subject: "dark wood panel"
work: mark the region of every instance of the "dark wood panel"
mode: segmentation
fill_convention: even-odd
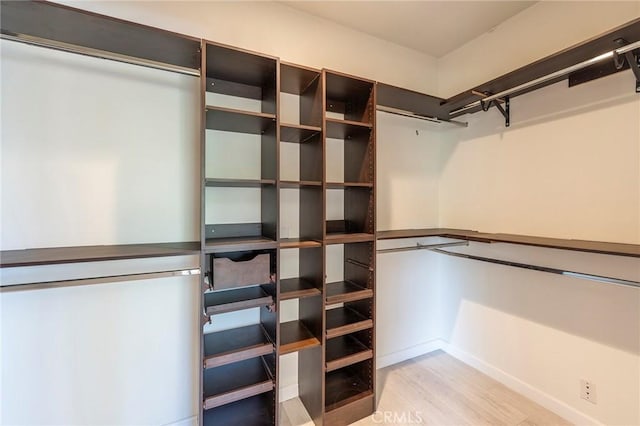
[[[203,402],[205,410],[213,408],[246,398],[273,390],[274,386],[273,375],[267,368],[265,362],[262,357],[257,357],[218,367],[204,370],[203,377]]]
[[[271,85],[273,88],[276,77],[277,59],[269,56],[220,44],[206,41],[206,76],[212,78],[254,86],[263,87]]]
[[[206,78],[206,91],[221,94],[258,100],[262,100],[263,96],[263,91],[261,86],[253,86],[240,83],[212,78]]]
[[[492,242],[517,244],[567,250],[579,251],[621,256],[640,257],[640,245],[608,242],[541,237],[510,234],[494,234],[475,231],[441,228],[421,229],[399,230],[380,231],[376,234],[378,239],[412,238],[438,236],[488,243]]]
[[[368,135],[371,131],[372,127],[370,123],[366,123],[347,120],[336,119],[332,118],[326,118],[326,130],[328,138],[343,139],[351,139],[363,134]]]
[[[375,407],[375,398],[372,391],[365,391],[355,395],[327,408],[324,418],[326,426],[347,426],[374,413]]]
[[[324,377],[323,364],[323,346],[318,346],[298,353],[298,378],[299,398],[303,403],[309,415],[315,424],[319,426],[322,425],[322,420],[324,409],[323,398],[324,400],[324,385],[323,381]]]
[[[263,307],[273,303],[273,299],[272,295],[267,293],[261,286],[255,286],[236,289],[219,291],[205,293],[204,298],[205,311],[207,315],[212,315],[257,307]]]
[[[280,324],[280,343],[279,354],[281,355],[302,350],[321,345],[321,342],[307,328],[302,321],[295,320],[283,323]]]
[[[279,244],[281,249],[299,248],[312,248],[321,247],[321,242],[317,240],[304,239],[300,238],[283,238],[279,240]]]
[[[445,100],[441,98],[394,86],[378,82],[376,85],[377,97],[377,104],[383,106],[403,110],[419,115],[447,120],[449,119],[448,115],[442,109],[441,105]]]
[[[356,400],[372,395],[372,391],[367,378],[363,377],[362,372],[358,369],[348,367],[327,373],[325,376],[325,403],[326,411],[329,412]]]
[[[326,283],[326,302],[328,305],[365,299],[373,297],[373,290],[361,285],[348,281],[342,281],[338,282]]]
[[[47,248],[38,248],[19,250],[10,250],[0,251],[0,267],[36,266],[42,265],[101,261],[170,256],[192,255],[199,254],[200,242],[176,242],[171,243],[134,244],[118,245],[82,246]]]
[[[206,129],[215,130],[252,134],[264,134],[275,126],[276,119],[274,114],[240,110],[229,108],[214,106],[206,106]]]
[[[280,284],[280,300],[287,300],[297,298],[313,297],[321,295],[320,289],[316,288],[313,282],[302,278],[291,278],[287,279],[281,279]]]
[[[248,236],[244,237],[211,238],[206,240],[204,249],[206,253],[219,253],[231,251],[239,251],[277,248],[278,244],[275,240],[261,236]]]
[[[143,25],[48,2],[20,1],[3,1],[0,22],[2,33],[12,35],[26,35],[129,56],[195,69],[200,69],[200,39],[174,33]]]
[[[206,178],[205,181],[205,186],[210,187],[226,187],[247,188],[251,188],[262,187],[268,185],[275,185],[276,181],[273,179],[239,179],[217,178]]]
[[[275,392],[271,391],[212,409],[203,411],[203,426],[273,426],[275,424]]]
[[[326,371],[329,372],[355,364],[373,358],[373,350],[365,344],[352,335],[346,335],[327,340],[326,345],[325,357],[326,363]]]
[[[203,339],[204,355],[204,368],[210,368],[217,367],[231,363],[272,353],[275,349],[272,342],[261,325],[258,324],[212,333],[205,334]]]
[[[287,93],[298,95],[301,95],[309,86],[309,85],[320,77],[320,70],[284,62],[281,62],[280,68],[281,74],[281,91]]]
[[[372,319],[368,318],[356,311],[347,307],[342,307],[340,308],[330,309],[326,311],[326,337],[329,339],[354,332],[368,329],[373,327],[373,323]]]
[[[335,71],[326,71],[326,93],[327,99],[338,100],[346,103],[351,101],[354,98],[368,98],[374,85],[374,81],[364,79]]]
[[[284,142],[299,143],[303,143],[311,139],[322,131],[321,127],[293,124],[281,124],[280,127],[281,132],[280,135],[280,140]]]

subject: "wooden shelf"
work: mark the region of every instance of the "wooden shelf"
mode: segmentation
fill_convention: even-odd
[[[252,325],[213,333],[204,334],[204,368],[213,368],[235,362],[266,355],[274,352],[274,345],[264,329],[261,325]]]
[[[507,243],[576,251],[634,257],[640,257],[640,245],[582,240],[564,239],[508,234],[499,234],[485,233],[474,231],[443,228],[435,228],[431,229],[421,229],[378,231],[377,239],[416,238],[423,237],[442,237],[488,243]]]
[[[251,287],[247,287],[230,290],[225,290],[205,293],[205,311],[207,315],[212,315],[252,308],[266,306],[273,303],[273,297],[266,292],[261,286],[255,286]]]
[[[325,403],[326,411],[335,410],[345,405],[372,395],[373,391],[359,373],[348,368],[337,370],[327,373],[325,377]]]
[[[373,188],[373,183],[369,182],[327,182],[327,189],[334,189],[357,188],[362,188],[369,189]]]
[[[323,130],[319,127],[315,126],[302,125],[294,124],[280,124],[280,140],[284,142],[299,143],[303,143],[317,135]]]
[[[203,412],[203,426],[224,426],[228,425],[247,426],[274,426],[274,397],[273,392],[267,392],[218,407]]]
[[[347,139],[361,134],[370,132],[373,126],[369,123],[331,118],[326,118],[326,130],[328,138],[343,139]]]
[[[216,253],[234,251],[268,249],[275,249],[278,245],[277,241],[261,236],[249,236],[245,237],[215,238],[207,238],[205,245],[205,253]]]
[[[326,371],[329,372],[352,365],[356,363],[373,358],[373,350],[365,345],[352,335],[347,335],[328,340],[326,344]]]
[[[326,304],[329,305],[340,303],[344,303],[373,297],[373,290],[349,281],[339,281],[341,282],[326,283]]]
[[[273,179],[237,179],[215,178],[207,178],[205,181],[205,186],[210,187],[226,187],[247,188],[251,188],[262,187],[271,185],[275,185],[276,181]]]
[[[314,240],[295,238],[284,238],[279,240],[280,249],[301,248],[310,248],[321,247],[321,242]]]
[[[267,132],[268,129],[273,126],[276,121],[275,114],[247,111],[215,106],[206,106],[206,128],[212,130],[216,130],[241,133],[256,134],[260,135]]]
[[[318,181],[280,181],[280,184],[281,188],[293,188],[310,187],[314,187],[320,189],[321,189],[322,185],[322,182]]]
[[[340,308],[330,309],[326,311],[326,337],[329,339],[358,331],[369,329],[373,327],[373,320],[362,315],[354,310],[347,307],[342,307]]]
[[[321,295],[321,291],[313,285],[313,283],[301,278],[291,278],[287,279],[281,279],[280,284],[280,300],[287,300],[297,298],[313,297]]]
[[[368,97],[375,83],[374,81],[360,78],[335,71],[328,70],[326,73],[326,89],[327,99],[347,102],[354,98],[363,98]]]
[[[449,120],[450,118],[446,112],[442,109],[441,104],[446,101],[441,98],[378,82],[376,92],[377,105],[388,107],[409,112],[428,117],[434,117],[443,120]]]
[[[333,233],[326,235],[325,240],[326,244],[343,244],[374,241],[376,235],[367,233]]]
[[[205,369],[203,373],[203,401],[204,409],[206,410],[264,393],[273,390],[274,386],[273,375],[267,367],[266,361],[261,357],[257,357],[209,369]]]
[[[280,324],[280,349],[279,354],[281,355],[306,349],[311,347],[318,346],[322,343],[306,328],[302,321],[290,321]]]
[[[85,246],[28,249],[20,250],[10,250],[0,251],[0,267],[36,266],[41,265],[117,260],[143,258],[190,255],[198,254],[200,249],[200,242],[177,242],[175,243],[162,243],[115,245]]]

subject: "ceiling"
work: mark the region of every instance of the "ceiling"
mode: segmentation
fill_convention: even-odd
[[[283,1],[289,6],[299,10],[424,53],[436,57],[443,56],[491,29],[535,3],[534,1],[367,1]]]

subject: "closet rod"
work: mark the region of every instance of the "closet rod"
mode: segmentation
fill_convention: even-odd
[[[533,80],[495,94],[490,95],[484,98],[452,111],[448,114],[453,115],[458,114],[467,110],[481,106],[481,102],[488,102],[500,99],[512,94],[535,86],[567,75],[607,59],[613,59],[615,54],[621,55],[636,49],[640,48],[640,41],[635,42],[602,54],[590,59]]]
[[[446,123],[462,127],[468,127],[468,123],[454,120],[442,120],[436,117],[432,117],[421,115],[408,111],[400,109],[379,105],[375,108],[378,111],[401,116],[417,119],[434,123],[439,124]]]
[[[521,263],[467,254],[451,252],[437,248],[428,248],[428,249],[437,253],[444,254],[451,256],[490,263],[532,270],[579,278],[606,283],[633,287],[637,288],[640,287],[640,282],[636,281],[597,275],[564,270],[555,268]]]
[[[398,252],[418,250],[440,248],[458,246],[468,246],[470,242],[466,241],[460,241],[458,242],[438,243],[434,244],[430,244],[426,245],[418,243],[414,246],[393,248],[383,249],[378,249],[376,253],[385,253]]]
[[[1,33],[0,38],[8,40],[51,49],[88,56],[131,64],[198,77],[200,76],[200,71],[196,69],[145,59],[135,57],[97,49],[56,41],[38,37],[21,34],[11,34]]]
[[[201,272],[199,268],[191,269],[175,270],[156,272],[139,273],[88,278],[32,283],[0,286],[0,292],[4,293],[29,290],[36,290],[54,288],[79,286],[111,283],[132,281],[181,276],[188,276],[199,275]]]

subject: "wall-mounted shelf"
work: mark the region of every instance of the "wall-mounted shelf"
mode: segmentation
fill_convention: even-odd
[[[274,391],[264,393],[204,411],[203,414],[203,426],[238,425],[265,426],[273,426],[275,414],[274,411]]]
[[[373,350],[352,335],[347,335],[334,338],[327,341],[326,346],[326,371],[329,372],[355,364],[372,358],[373,354]]]
[[[377,232],[376,237],[381,240],[388,239],[430,237],[443,237],[488,243],[507,243],[533,246],[557,249],[579,251],[611,255],[640,257],[640,245],[608,242],[552,238],[509,234],[494,234],[475,231],[444,228],[433,228],[431,229],[416,229],[381,231]]]
[[[317,181],[304,180],[298,181],[289,181],[283,180],[285,181],[280,181],[280,187],[283,188],[293,188],[310,187],[321,188],[323,182]]]
[[[177,242],[175,243],[160,243],[112,245],[41,248],[18,250],[8,250],[0,251],[0,267],[18,267],[87,262],[132,259],[141,258],[194,255],[199,254],[200,242]]]
[[[284,124],[284,123],[280,125],[280,140],[283,142],[299,143],[303,143],[318,135],[322,130],[319,126],[312,126],[297,124]]]
[[[218,178],[207,178],[205,181],[205,186],[210,187],[224,187],[247,188],[253,188],[267,186],[276,184],[276,181],[273,179],[240,179]]]
[[[321,296],[321,290],[315,287],[313,283],[303,278],[290,278],[288,279],[281,279],[280,284],[280,301],[285,300],[308,297]]]
[[[206,128],[212,130],[216,130],[260,135],[265,133],[275,124],[276,120],[275,114],[240,110],[216,106],[206,106]]]

